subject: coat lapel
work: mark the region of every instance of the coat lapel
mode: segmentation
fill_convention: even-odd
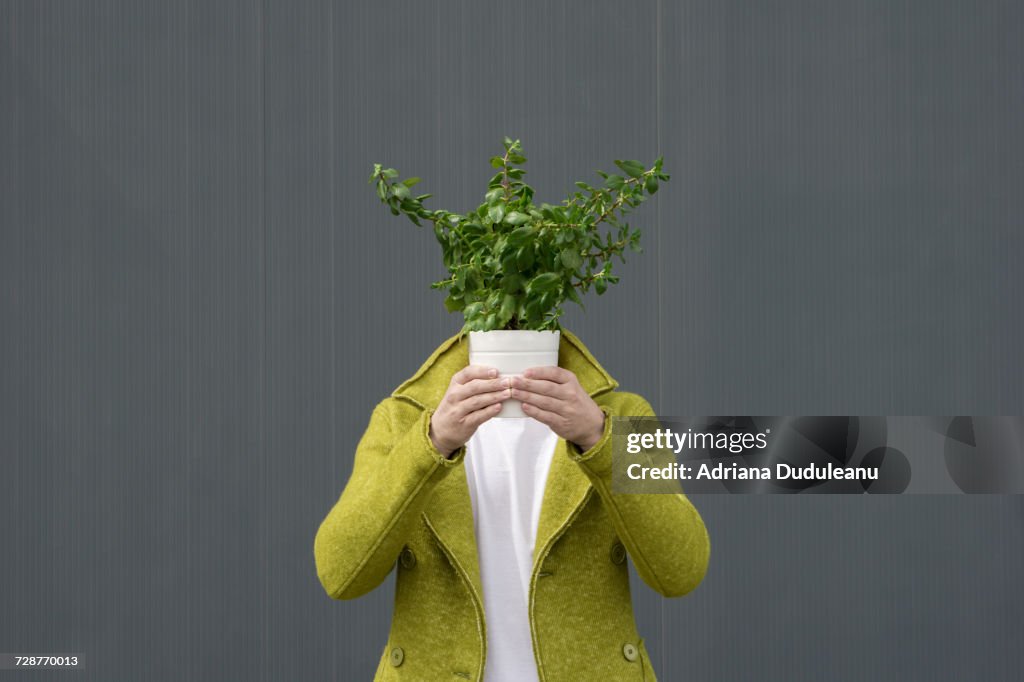
[[[537,572],[550,544],[558,537],[587,499],[592,489],[590,481],[577,463],[570,459],[567,440],[559,438],[550,468],[543,496],[534,549],[533,573]],[[559,366],[573,371],[582,386],[592,398],[612,390],[619,385],[601,366],[576,336],[563,329],[559,352]]]
[[[550,544],[557,538],[586,499],[591,488],[591,483],[578,465],[569,458],[567,441],[559,438],[551,464],[543,496],[533,555],[533,573],[537,572]]]
[[[482,608],[482,589],[471,501],[464,466],[458,466],[437,486],[424,514],[427,523],[469,581]],[[534,556],[534,572],[550,543],[559,535],[588,496],[591,486],[589,480],[577,464],[570,459],[566,440],[559,438],[546,482],[538,525]],[[411,378],[399,386],[392,395],[425,409],[434,409],[442,397],[454,373],[468,364],[468,336],[459,334],[450,338],[439,347]],[[562,329],[559,351],[559,366],[573,371],[585,390],[593,397],[614,389],[619,385],[597,362],[576,336]]]
[[[482,589],[472,507],[464,466],[458,466],[437,486],[424,514],[429,526],[455,562],[456,568],[465,574],[482,606]]]

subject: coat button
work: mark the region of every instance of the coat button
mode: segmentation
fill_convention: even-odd
[[[625,562],[627,554],[625,547],[619,542],[615,542],[611,547],[610,556],[612,563],[619,565],[623,564]]]
[[[416,565],[416,557],[412,550],[407,545],[402,551],[400,555],[400,563],[403,568],[410,569]]]
[[[403,664],[404,658],[404,653],[403,649],[399,647],[396,647],[391,650],[390,655],[390,662],[393,667],[397,667]]]
[[[626,660],[632,662],[636,661],[638,657],[638,650],[636,646],[631,643],[625,643],[622,649],[623,655]]]

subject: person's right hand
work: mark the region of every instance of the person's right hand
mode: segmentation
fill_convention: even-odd
[[[508,378],[498,378],[498,371],[494,368],[478,365],[469,365],[454,375],[442,399],[432,415],[429,436],[436,449],[446,457],[466,443],[481,424],[499,413],[502,401],[509,398],[511,394]]]

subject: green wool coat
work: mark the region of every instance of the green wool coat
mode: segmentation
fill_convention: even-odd
[[[376,406],[356,451],[352,476],[315,535],[314,554],[319,579],[331,598],[351,600],[379,586],[394,568],[398,572],[391,629],[374,680],[448,681],[481,680],[485,665],[487,620],[501,615],[484,613],[471,503],[463,464],[464,446],[447,459],[434,448],[428,434],[431,417],[454,373],[468,364],[468,336],[453,336],[436,349],[416,373]],[[611,491],[611,419],[606,417],[603,438],[586,453],[560,438],[550,467],[538,525],[528,603],[534,655],[540,679],[545,682],[655,681],[655,673],[634,621],[626,560],[628,554],[644,582],[665,597],[681,596],[693,590],[704,577],[709,558],[709,538],[699,513],[683,494],[616,494]],[[558,365],[571,371],[607,415],[654,415],[651,406],[639,395],[614,390],[619,386],[575,336],[562,330]]]

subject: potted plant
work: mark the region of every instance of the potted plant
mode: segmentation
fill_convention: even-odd
[[[418,177],[400,179],[398,171],[375,164],[369,182],[375,183],[378,197],[394,215],[403,214],[419,227],[429,222],[441,247],[448,277],[430,286],[447,291],[445,305],[449,312],[461,311],[464,317],[463,332],[469,332],[471,363],[496,366],[503,375],[517,374],[529,366],[557,365],[559,321],[566,300],[584,307],[581,298],[592,288],[600,295],[619,278],[612,273],[613,257],[625,262],[625,249],[640,252],[641,231],[622,221],[622,217],[657,191],[660,182],[668,180],[659,157],[649,169],[636,160],[614,161],[621,173],[596,172],[604,180],[599,187],[576,181],[577,190],[560,204],[534,203],[534,190],[523,181],[525,161],[520,141],[503,138],[504,154],[489,159],[495,171],[480,206],[466,214],[424,208],[423,203],[431,194],[413,195],[412,188],[421,181]],[[506,401],[499,416],[524,416],[516,401]]]

